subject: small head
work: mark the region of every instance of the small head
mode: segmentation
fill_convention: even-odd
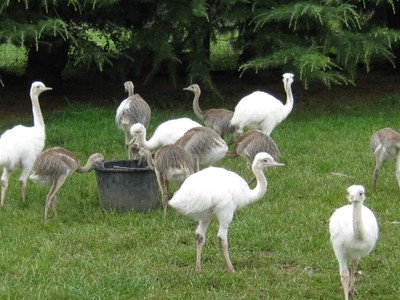
[[[45,91],[49,90],[53,90],[52,89],[51,87],[46,87],[43,83],[39,81],[34,81],[31,86],[30,93],[32,95],[38,95]]]
[[[135,123],[137,124],[133,124],[130,129],[130,135],[131,135],[133,139],[137,138],[143,135],[144,136],[146,132],[146,130],[144,126],[140,123]]]
[[[89,157],[89,161],[93,164],[93,167],[98,168],[103,168],[104,166],[104,156],[100,153],[94,153]]]
[[[125,92],[133,91],[134,87],[133,82],[131,81],[126,81],[124,84],[124,88]]]
[[[285,73],[284,75],[283,73],[283,78],[282,80],[285,86],[290,85],[292,82],[293,84],[294,78],[294,74],[290,73]]]
[[[361,185],[351,185],[347,190],[348,193],[347,198],[349,202],[363,202],[365,199],[365,188]]]
[[[273,157],[269,154],[265,152],[259,152],[261,153],[257,153],[255,157],[252,165],[252,169],[256,168],[259,169],[263,169],[269,167],[284,166],[284,164],[279,162],[276,162]]]
[[[201,92],[200,88],[198,84],[191,84],[191,85],[185,88],[182,89],[184,90],[191,91],[191,92],[200,94]]]

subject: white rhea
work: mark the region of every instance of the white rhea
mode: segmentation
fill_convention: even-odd
[[[183,89],[194,93],[193,106],[193,110],[196,116],[203,121],[206,126],[214,130],[223,138],[231,138],[235,135],[236,131],[236,127],[232,126],[230,122],[233,116],[233,112],[229,110],[223,108],[219,108],[211,109],[204,111],[200,108],[199,104],[199,100],[201,93],[200,88],[198,84],[193,84]]]
[[[218,235],[222,248],[228,272],[236,272],[229,257],[228,244],[228,228],[237,210],[245,206],[260,200],[265,194],[267,190],[267,181],[262,169],[269,167],[284,165],[276,162],[269,154],[263,152],[256,155],[252,166],[252,170],[257,180],[257,184],[254,189],[250,189],[245,180],[234,172],[222,168],[210,167],[202,170],[188,177],[183,183],[180,189],[174,194],[173,198],[169,201],[169,205],[181,213],[200,222],[196,230],[197,240],[196,271],[201,272],[201,253],[205,242],[207,229],[213,218],[217,218],[219,225]]]
[[[35,184],[51,185],[50,190],[46,197],[45,206],[45,213],[44,217],[46,222],[48,215],[48,209],[51,203],[55,217],[57,218],[56,201],[56,194],[57,192],[65,182],[66,178],[74,172],[83,173],[89,172],[97,164],[101,165],[104,161],[103,155],[99,153],[92,154],[86,163],[83,167],[79,165],[79,162],[73,153],[61,147],[55,147],[43,151],[38,157],[34,165],[30,178]]]
[[[155,171],[157,180],[161,194],[163,210],[163,218],[165,219],[167,214],[169,190],[169,182],[176,182],[180,185],[187,177],[195,172],[195,164],[192,158],[183,148],[173,144],[164,146],[160,148],[152,155],[150,150],[142,147],[137,144],[133,144],[131,151],[136,152],[140,158],[144,157],[147,161],[149,168]]]
[[[357,266],[360,258],[369,254],[375,246],[378,236],[378,226],[376,218],[372,211],[363,204],[365,197],[365,191],[363,186],[359,185],[352,185],[347,189],[348,194],[347,198],[352,204],[344,206],[336,210],[332,215],[329,222],[329,226],[330,238],[334,252],[338,262],[340,275],[345,298],[347,300],[350,294],[354,297],[355,291],[355,275]],[[351,272],[349,272],[348,261],[351,265]]]
[[[9,182],[9,178],[12,172],[16,169],[21,168],[22,170],[19,180],[20,184],[22,201],[25,201],[27,179],[31,171],[37,156],[38,156],[44,147],[45,141],[45,126],[39,102],[39,96],[42,92],[53,89],[45,86],[42,82],[33,82],[30,91],[30,96],[32,104],[33,118],[34,127],[29,127],[18,125],[4,132],[0,139],[0,167],[3,167],[3,172],[1,178],[2,189],[1,192],[1,202],[0,206],[4,205],[5,198]]]
[[[375,166],[373,174],[374,185],[374,189],[376,189],[377,182],[379,175],[379,170],[384,161],[395,160],[396,168],[395,174],[399,187],[400,185],[400,133],[390,128],[383,128],[374,133],[371,138],[371,150],[373,153],[375,160]]]
[[[292,110],[294,102],[291,86],[293,82],[294,75],[290,73],[284,73],[283,78],[284,87],[287,97],[285,105],[279,100],[273,96],[265,92],[257,91],[241,99],[236,106],[234,112],[231,122],[232,125],[238,128],[238,132],[240,133],[244,132],[244,128],[258,129],[269,135],[270,135],[274,128],[284,120],[285,120]]]
[[[130,142],[129,130],[134,123],[140,123],[147,128],[149,124],[151,116],[151,110],[149,106],[145,100],[138,94],[134,94],[134,85],[130,80],[124,83],[125,92],[128,92],[128,98],[127,98],[121,102],[117,109],[115,120],[117,127],[121,129],[124,133],[125,137],[125,147],[128,148],[129,140]]]
[[[143,125],[139,123],[135,124],[130,128],[130,132],[132,139],[137,142],[142,146],[151,150],[153,150],[165,145],[174,144],[179,138],[183,136],[185,132],[192,128],[197,127],[201,127],[200,124],[188,118],[179,118],[164,122],[157,127],[150,140],[146,141],[146,129]]]
[[[183,148],[194,158],[197,163],[197,172],[200,168],[200,165],[205,166],[209,166],[224,158],[228,150],[228,146],[222,137],[216,132],[212,129],[205,127],[196,127],[187,131],[175,144]]]

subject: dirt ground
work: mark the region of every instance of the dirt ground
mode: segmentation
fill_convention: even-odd
[[[319,105],[324,101],[336,100],[341,98],[352,99],[356,101],[371,101],[400,92],[400,74],[379,71],[359,75],[355,86],[349,85],[339,85],[333,86],[329,89],[321,84],[311,84],[307,90],[303,87],[301,82],[296,79],[292,87],[295,99],[295,105]],[[66,80],[63,85],[41,95],[40,100],[42,111],[45,113],[56,110],[75,102],[86,103],[97,106],[116,107],[127,96],[123,88],[123,80],[110,80],[95,78],[88,78],[84,80],[72,79]],[[220,93],[220,97],[203,90],[200,103],[203,109],[214,107],[226,107],[232,109],[242,97],[256,90],[265,91],[284,101],[285,97],[280,74],[247,75],[240,78],[237,73],[219,73],[214,75],[215,84]],[[181,90],[189,84],[185,79],[177,79],[175,86],[169,79],[162,77],[154,78],[150,83],[145,84],[139,79],[131,79],[135,85],[135,92],[141,94],[149,103],[151,107],[163,108],[186,107],[191,110],[192,94]],[[29,84],[6,84],[5,88],[0,86],[0,118],[11,118],[16,115],[21,116],[31,114],[31,104],[29,98]]]

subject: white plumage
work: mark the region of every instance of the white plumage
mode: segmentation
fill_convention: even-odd
[[[284,87],[287,97],[285,106],[280,100],[265,92],[257,91],[241,99],[235,107],[234,114],[231,120],[232,125],[238,128],[238,132],[240,133],[244,132],[244,128],[258,129],[269,135],[270,135],[274,128],[286,118],[292,110],[294,101],[291,87],[294,75],[290,73],[284,73],[283,78]]]
[[[207,229],[213,218],[217,218],[219,223],[218,236],[220,240],[227,268],[231,272],[235,271],[231,262],[228,249],[228,228],[233,218],[235,211],[245,206],[261,199],[267,191],[267,181],[263,172],[263,168],[275,166],[282,166],[283,164],[275,162],[273,158],[267,153],[262,152],[256,155],[252,166],[252,170],[257,180],[257,185],[254,189],[250,189],[245,180],[234,172],[222,168],[210,167],[202,170],[188,177],[169,202],[169,205],[181,213],[200,222],[196,231],[198,241],[197,248],[196,271],[201,272],[201,253],[205,241]]]
[[[147,142],[146,137],[146,129],[143,125],[138,123],[133,125],[130,129],[130,133],[133,139],[142,146],[152,150],[159,148],[166,145],[173,144],[181,137],[183,136],[185,132],[192,128],[197,127],[201,127],[202,125],[188,118],[180,118],[167,121],[159,125],[156,129],[151,138]]]
[[[45,142],[45,126],[39,103],[39,95],[43,92],[51,89],[50,87],[46,87],[42,82],[33,82],[31,86],[30,94],[32,105],[34,127],[29,127],[18,125],[4,132],[0,139],[0,167],[3,167],[3,172],[1,178],[2,187],[1,196],[1,205],[3,207],[8,186],[8,180],[12,172],[16,169],[21,168],[22,170],[19,180],[21,189],[21,196],[23,201],[25,201],[27,179],[31,171],[37,156],[43,150]]]
[[[374,214],[370,209],[363,205],[365,198],[365,190],[363,186],[359,185],[353,185],[348,188],[348,194],[347,198],[352,204],[344,206],[336,210],[332,215],[329,222],[329,226],[330,238],[335,255],[338,261],[342,286],[344,291],[345,299],[347,299],[350,293],[353,297],[355,293],[355,273],[360,258],[369,254],[375,246],[378,236],[378,226],[376,218]],[[351,272],[349,271],[348,262],[351,264]]]

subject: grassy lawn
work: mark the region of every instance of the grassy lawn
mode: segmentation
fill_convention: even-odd
[[[275,130],[272,136],[280,148],[285,167],[266,170],[270,189],[261,201],[238,212],[229,230],[230,255],[237,274],[226,273],[224,261],[217,237],[217,223],[213,222],[208,231],[208,238],[203,253],[203,272],[197,275],[194,270],[196,241],[194,231],[197,226],[195,222],[169,209],[167,219],[163,221],[161,207],[145,213],[134,212],[124,213],[104,211],[100,206],[94,171],[85,175],[73,174],[58,193],[58,221],[50,214],[49,222],[44,224],[44,200],[49,188],[28,184],[27,203],[22,204],[19,195],[18,174],[13,174],[4,207],[0,211],[1,240],[0,247],[0,299],[284,299],[343,299],[337,263],[329,242],[328,220],[335,208],[347,204],[346,189],[351,184],[364,184],[367,190],[366,204],[375,212],[379,222],[380,234],[377,246],[371,255],[362,259],[359,268],[363,274],[357,277],[358,299],[400,299],[400,253],[398,249],[399,226],[391,223],[399,220],[399,190],[394,175],[394,163],[385,165],[381,172],[377,192],[372,190],[373,158],[369,151],[369,139],[374,130],[389,126],[397,128],[400,105],[400,95],[378,100],[373,108],[357,101],[341,107],[333,100],[320,107],[296,107],[288,119]],[[63,146],[77,153],[83,163],[91,153],[102,152],[107,160],[124,159],[123,135],[114,125],[115,110],[84,105],[72,105],[45,118],[47,136],[46,147]],[[194,117],[192,111],[153,110],[153,118],[149,131],[150,135],[159,123],[172,118],[184,116]],[[231,159],[225,158],[219,165],[236,172],[248,179],[252,176],[241,158]],[[4,120],[0,122],[0,133],[12,126],[11,122]],[[337,177],[333,172],[347,175]],[[28,118],[24,124],[32,124]]]

